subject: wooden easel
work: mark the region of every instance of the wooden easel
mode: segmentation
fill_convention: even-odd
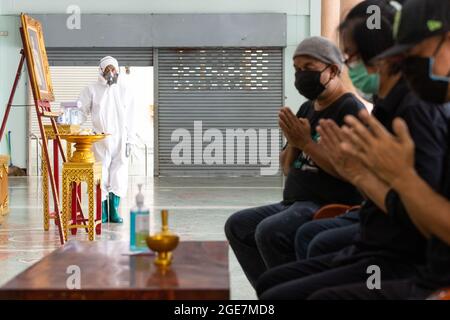
[[[38,99],[38,88],[34,87],[36,83],[32,72],[28,72],[33,93],[33,98],[41,136],[43,148],[43,157],[44,155],[47,169],[50,179],[50,183],[55,209],[55,222],[58,228],[60,243],[63,245],[65,241],[64,239],[63,230],[61,223],[61,208],[59,200],[59,192],[51,164],[48,149],[48,141],[43,124],[43,118],[47,118],[50,120],[58,147],[59,152],[63,161],[66,162],[66,157],[64,153],[58,130],[56,123],[56,118],[59,117],[60,113],[52,112],[50,102],[46,100]],[[15,93],[21,74],[25,60],[29,69],[33,67],[30,59],[29,54],[26,50],[22,49],[20,52],[21,56],[13,85],[5,112],[0,130],[0,142],[3,136],[8,118],[12,105]],[[22,26],[20,30],[23,46],[25,49],[25,36]],[[79,205],[81,217],[83,215],[81,208],[81,202],[77,194],[78,207]]]
[[[64,238],[61,223],[61,214],[58,191],[57,189],[48,151],[48,141],[44,130],[42,118],[46,118],[50,119],[58,144],[58,149],[61,154],[63,161],[66,161],[64,152],[62,150],[62,145],[59,137],[55,119],[59,116],[59,113],[51,112],[51,107],[49,101],[41,100],[36,99],[35,89],[33,92],[33,98],[41,136],[44,154],[43,155],[46,160],[47,169],[49,173],[52,193],[56,211],[55,214],[55,218],[61,244],[64,244]],[[29,59],[23,48],[20,52],[21,56],[15,79],[13,85],[5,112],[0,131],[0,142],[3,136],[15,93],[21,74],[25,59],[27,62],[28,66],[31,66]],[[22,41],[24,42],[23,29],[20,27],[20,32],[22,37]],[[32,79],[30,79],[30,83],[34,83]],[[33,76],[29,73],[30,78]]]

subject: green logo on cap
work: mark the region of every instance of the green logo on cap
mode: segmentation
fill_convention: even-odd
[[[443,27],[443,23],[441,21],[435,20],[430,20],[427,22],[427,26],[430,32],[433,32],[438,30],[442,28]]]

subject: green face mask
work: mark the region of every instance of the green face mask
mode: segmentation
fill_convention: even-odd
[[[361,91],[366,94],[374,94],[378,93],[379,88],[380,84],[380,79],[379,74],[369,74],[365,66],[362,61],[358,61],[354,66],[349,67],[349,75],[352,82],[355,87]]]

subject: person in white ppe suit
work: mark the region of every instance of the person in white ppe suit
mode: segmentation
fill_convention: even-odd
[[[100,75],[98,81],[83,89],[79,98],[81,102],[81,110],[86,119],[91,114],[93,130],[98,133],[110,134],[107,138],[94,144],[93,149],[96,160],[102,163],[102,222],[123,223],[119,213],[120,199],[126,196],[128,183],[128,159],[131,151],[131,147],[134,143],[136,134],[133,132],[134,100],[129,88],[118,80],[120,70],[118,62],[115,58],[108,56],[101,59],[99,71]]]

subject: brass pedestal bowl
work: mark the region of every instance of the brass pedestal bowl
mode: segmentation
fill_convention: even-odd
[[[179,242],[179,237],[175,234],[169,231],[168,224],[168,210],[161,210],[162,230],[158,233],[152,236],[148,236],[146,240],[148,247],[152,250],[157,253],[156,260],[155,258],[154,264],[160,267],[167,267],[171,265],[172,259],[172,252],[177,246]]]
[[[154,262],[157,266],[166,267],[170,265],[172,261],[172,252],[177,246],[179,242],[179,236],[172,234],[157,234],[153,236],[150,236],[146,239],[148,247],[152,250],[157,253],[157,255]]]
[[[105,134],[92,134],[88,135],[74,134],[67,135],[61,134],[60,138],[65,140],[69,143],[74,143],[76,149],[68,161],[70,162],[85,163],[94,163],[95,161],[94,153],[92,152],[92,148],[93,144],[104,139],[109,135]]]

